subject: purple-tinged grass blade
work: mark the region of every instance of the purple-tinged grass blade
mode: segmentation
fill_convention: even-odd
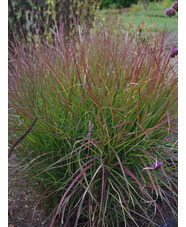
[[[168,129],[166,130],[171,131],[177,133],[178,133],[178,131],[174,129],[165,127],[159,127],[157,128]]]
[[[67,220],[65,224],[64,223],[64,227],[70,226],[69,225],[69,221],[70,219],[75,213],[78,208],[79,207],[75,207],[73,211],[72,210],[70,214],[68,218],[67,216]]]
[[[89,131],[86,137],[86,138],[90,138],[90,135],[92,130],[94,126],[94,125],[89,119]]]
[[[169,125],[168,132],[169,134],[170,127],[171,129],[170,124],[170,120],[168,111],[165,113],[167,113],[168,125]]]
[[[89,189],[91,184],[92,184],[93,181],[95,177],[99,171],[102,166],[103,165],[100,165],[94,174],[91,180],[84,193],[81,200],[78,210],[76,220],[74,227],[77,227],[79,218],[80,216],[81,210],[85,197],[85,196]]]
[[[62,97],[57,90],[53,87],[53,88],[57,94],[61,99],[70,111],[76,120],[78,121],[78,118],[77,117],[73,111],[68,104],[65,99],[62,98]]]
[[[100,156],[97,156],[93,158],[87,162],[83,164],[80,168],[76,170],[74,174],[71,176],[67,182],[63,187],[67,187],[65,186],[70,182],[73,177],[75,177],[76,174],[80,171],[81,171],[81,169],[89,164],[89,163],[102,156],[103,155],[98,155]],[[60,189],[59,188],[59,190],[60,190]]]
[[[58,213],[59,213],[59,210],[63,201],[67,194],[74,185],[77,180],[92,166],[95,164],[92,164],[90,165],[83,170],[73,181],[65,192],[61,199],[60,203],[59,204],[56,212],[53,219],[50,227],[53,227],[54,223]]]
[[[19,199],[19,198],[26,188],[28,188],[28,186],[24,187],[21,191],[21,193],[20,191],[16,199],[12,205],[11,206],[10,213],[12,216],[12,213],[13,209],[16,204],[16,203]]]
[[[77,186],[79,186],[80,183],[81,185],[82,180],[81,180],[76,184],[75,188],[71,193],[66,199],[66,201],[68,201],[69,201],[72,195],[75,195],[72,201],[71,200],[71,204],[69,208],[68,209],[68,214],[66,216],[66,220],[65,224],[67,224],[70,218],[72,207],[74,204],[74,202],[81,191],[81,188]],[[64,203],[65,205],[64,205],[61,217],[61,224],[63,224],[63,220],[65,216],[65,209],[68,204],[67,202],[65,203],[65,200]],[[61,208],[63,205],[62,203]]]
[[[159,149],[162,151],[168,154],[178,161],[178,159],[175,155],[170,152],[163,149]]]
[[[112,128],[116,128],[121,127],[126,124],[133,122],[131,121],[128,121],[121,123],[118,125],[112,127]]]
[[[67,92],[62,83],[57,76],[51,67],[42,56],[40,56],[45,63],[52,73],[53,75],[59,83],[63,88],[63,89],[67,95]]]
[[[102,186],[101,197],[100,206],[99,215],[98,225],[99,227],[99,223],[101,222],[101,216],[103,203],[105,191],[104,192],[105,188],[105,170],[104,161],[103,159],[102,168]]]
[[[134,207],[134,202],[132,196],[131,197],[131,192],[129,186],[129,184],[124,171],[121,161],[117,153],[114,151],[114,152],[119,163],[120,167],[121,170],[126,183],[130,197],[133,204]]]
[[[92,227],[92,220],[91,216],[92,212],[92,199],[90,193],[89,194],[89,204],[88,209],[89,207],[89,213],[88,211],[89,215],[89,226]]]
[[[137,148],[145,153],[155,161],[156,161],[156,158],[155,158],[148,152],[138,147]]]
[[[49,189],[50,188],[52,187],[50,186],[49,186],[40,197],[35,206],[34,205],[33,213],[31,221],[30,227],[32,227],[33,222],[36,210],[37,207],[39,203],[42,199],[43,197]]]
[[[168,122],[168,120],[166,120],[158,124],[151,128],[151,129],[158,128],[158,126],[159,126]],[[169,118],[169,122],[173,120],[178,118],[178,116],[174,116],[176,117]],[[149,130],[150,130],[150,129],[149,128]]]
[[[143,187],[135,175],[124,165],[123,166],[122,164],[123,168],[125,168],[127,173],[136,181],[142,191]]]
[[[154,191],[155,190],[157,198],[158,198],[158,194],[159,194],[156,186],[150,173],[149,169],[146,169],[148,175],[153,186]],[[143,163],[145,168],[147,168],[147,167],[144,161],[142,160]]]
[[[84,85],[81,86],[86,89],[91,95],[93,98],[92,102],[93,101],[98,107],[100,104],[100,102],[99,101],[93,93],[91,89],[92,88],[88,88]],[[94,102],[95,99],[96,102]]]

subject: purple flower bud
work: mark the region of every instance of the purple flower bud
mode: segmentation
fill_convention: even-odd
[[[172,8],[176,11],[178,12],[178,1],[176,1],[173,5],[172,3]]]
[[[157,162],[155,162],[151,165],[153,166],[151,167],[156,169],[161,167],[163,163],[163,162],[156,161]]]
[[[167,9],[165,12],[166,15],[170,17],[173,16],[177,15],[176,14],[176,11],[173,9]]]
[[[170,57],[173,58],[178,55],[178,48],[175,48],[173,47],[170,52]]]

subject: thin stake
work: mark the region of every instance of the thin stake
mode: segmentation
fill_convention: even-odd
[[[38,118],[37,116],[30,126],[20,138],[12,145],[8,152],[8,157],[9,159],[12,152],[19,143],[20,141],[24,139],[31,130],[35,124],[38,119]]]

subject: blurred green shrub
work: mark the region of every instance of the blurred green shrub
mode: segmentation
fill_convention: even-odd
[[[103,8],[108,8],[112,6],[110,5],[113,5],[117,8],[126,7],[130,7],[131,4],[135,4],[139,1],[137,0],[103,0],[100,6],[101,10]]]
[[[13,31],[17,36],[22,37],[22,31],[25,37],[29,34],[34,35],[49,35],[49,30],[57,25],[58,27],[62,22],[64,26],[64,31],[66,35],[74,32],[75,28],[75,22],[74,18],[76,18],[76,24],[82,24],[87,28],[91,27],[94,16],[94,9],[97,7],[93,0],[67,0],[69,1],[63,0],[39,0],[41,1],[33,0],[24,1],[22,0],[8,0],[8,14],[9,36],[10,41],[13,37]]]
[[[167,7],[174,2],[174,0],[139,0],[137,1],[143,4],[145,9],[147,10],[148,9],[149,11],[149,7],[153,5],[154,5],[155,9],[158,5],[159,6]]]
[[[172,2],[173,4],[174,0],[103,0],[100,6],[101,10],[103,8],[110,8],[114,6],[114,8],[122,8],[129,7],[134,4],[141,3],[144,5],[145,9],[147,9],[148,8],[150,3],[152,2],[156,4],[156,3],[160,3],[166,7],[168,7]]]

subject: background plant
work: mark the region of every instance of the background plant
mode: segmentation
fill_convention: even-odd
[[[158,3],[162,4],[166,7],[167,7],[173,2],[175,1],[173,0],[129,0],[131,1],[127,0],[102,0],[101,5],[101,9],[104,8],[113,8],[111,7],[118,8],[124,8],[129,7],[134,4],[141,3],[143,6],[146,11],[152,3],[156,4]]]
[[[64,35],[68,37],[71,33],[75,34],[74,33],[76,29],[75,26],[80,24],[86,27],[87,32],[92,24],[94,16],[94,12],[97,4],[96,1],[90,0],[87,1],[83,0],[78,1],[76,0],[67,0],[69,1],[61,0],[52,0],[42,1],[32,0],[28,1],[18,0],[9,0],[8,5],[9,39],[13,41],[13,31],[20,39],[24,35],[27,40],[27,35],[44,35],[49,38],[50,38],[52,34],[50,30],[63,24]]]
[[[100,7],[101,9],[104,8],[108,8],[112,6],[116,6],[114,7],[117,8],[130,7],[131,4],[133,4],[137,3],[138,0],[102,0]]]

